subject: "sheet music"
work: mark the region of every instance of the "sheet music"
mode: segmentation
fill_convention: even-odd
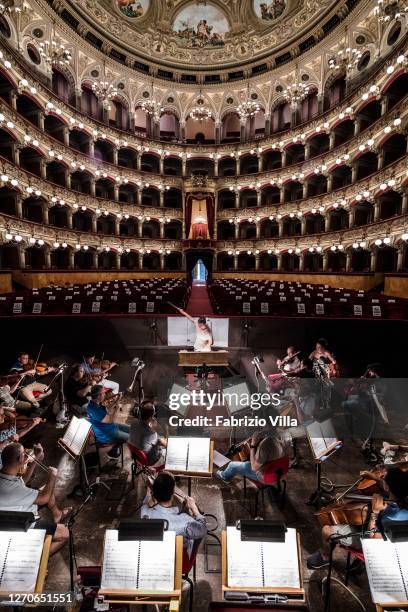
[[[408,578],[404,578],[404,572],[406,572],[408,564],[408,543],[397,544],[379,539],[362,539],[362,544],[370,587],[373,602],[378,603],[391,603],[408,601]],[[402,568],[399,561],[402,560]]]
[[[164,532],[163,541],[155,542],[147,541],[143,542],[137,541],[118,541],[118,530],[107,530],[105,534],[104,559],[103,563],[101,587],[102,590],[116,589],[121,590],[158,590],[172,593],[174,589],[175,539],[175,532]]]
[[[46,531],[30,529],[26,532],[12,532],[0,531],[0,592],[34,592],[36,586]]]
[[[194,438],[170,437],[168,440],[165,469],[173,471],[205,472],[209,472],[210,448],[210,438]]]
[[[320,423],[322,433],[326,443],[326,446],[329,448],[335,445],[339,441],[336,434],[333,424],[331,419],[328,419]]]
[[[91,427],[91,423],[83,418],[79,419],[74,415],[71,420],[66,431],[62,439],[65,445],[71,450],[73,454],[80,455]]]
[[[300,582],[296,530],[288,529],[286,533],[285,542],[281,543],[265,542],[251,542],[241,541],[241,532],[234,527],[227,527],[227,549],[228,587],[266,587],[277,588],[281,587],[290,588],[301,588]]]
[[[311,443],[313,452],[316,458],[319,458],[325,454],[327,449],[326,442],[322,436],[320,424],[316,421],[307,425],[307,429],[310,442]]]
[[[163,541],[156,541],[152,542],[144,541],[140,542],[140,552],[139,580],[138,584],[140,590],[154,590],[168,592],[172,592],[174,588],[175,554],[175,532],[167,531],[164,534]]]

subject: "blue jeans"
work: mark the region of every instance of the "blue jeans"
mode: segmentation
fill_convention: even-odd
[[[240,476],[249,478],[253,480],[259,480],[258,474],[253,470],[249,461],[239,462],[241,461],[233,461],[228,464],[225,470],[222,471],[222,476],[225,480],[229,480],[238,475]]]
[[[130,430],[130,426],[126,424],[123,424],[115,423],[116,427],[116,429],[115,433],[112,437],[112,442],[115,443],[123,443],[128,441],[129,437]]]

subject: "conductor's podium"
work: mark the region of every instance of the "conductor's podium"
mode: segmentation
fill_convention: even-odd
[[[204,364],[209,367],[226,367],[229,363],[228,359],[230,353],[226,350],[219,350],[202,352],[198,352],[185,350],[181,350],[179,353],[179,367],[202,367]]]

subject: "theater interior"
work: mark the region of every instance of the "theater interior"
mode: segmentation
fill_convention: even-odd
[[[0,609],[137,612],[246,612],[257,610],[328,612],[400,612],[408,609],[408,433],[406,343],[408,328],[408,0],[0,0],[0,326],[3,349],[0,354]]]

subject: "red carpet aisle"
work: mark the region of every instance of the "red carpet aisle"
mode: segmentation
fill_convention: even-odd
[[[213,310],[209,299],[208,292],[206,284],[197,284],[193,283],[191,292],[188,304],[186,310],[191,316],[198,316],[202,315],[207,316],[213,315]]]

